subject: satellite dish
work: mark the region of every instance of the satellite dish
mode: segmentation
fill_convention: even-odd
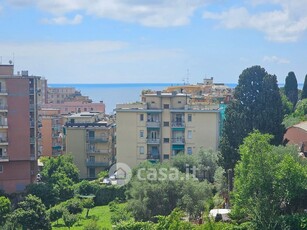
[[[11,65],[13,63],[12,60],[9,60],[9,64]]]

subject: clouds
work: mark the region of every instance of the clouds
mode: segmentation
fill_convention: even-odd
[[[82,12],[83,14],[95,16],[95,17],[112,19],[126,22],[137,23],[145,26],[158,27],[179,26],[188,24],[192,15],[196,9],[204,5],[209,0],[148,0],[144,1],[138,0],[92,0],[94,1],[86,0],[43,0],[45,1],[37,0],[7,0],[11,4],[17,6],[34,5],[41,10],[45,11],[58,16],[47,21],[55,23],[59,21],[63,22],[67,20],[64,16],[69,13]]]
[[[263,58],[263,62],[271,63],[282,64],[289,64],[290,62],[289,60],[284,58],[278,57],[274,55],[272,56],[264,56]]]
[[[305,12],[307,11],[307,6],[304,1],[298,0],[286,1],[288,0],[270,0],[266,1],[262,0],[253,0],[251,5],[247,5],[239,7],[234,7],[219,13],[206,11],[203,15],[204,19],[211,19],[219,21],[221,27],[229,29],[234,29],[245,28],[254,29],[264,33],[266,38],[271,41],[282,42],[296,42],[307,30],[307,16]],[[263,7],[259,11],[257,7]],[[265,10],[262,10],[264,6]]]
[[[46,24],[50,24],[65,25],[76,25],[81,23],[83,18],[83,16],[78,14],[73,17],[75,18],[69,19],[68,18],[63,16],[57,17],[50,19],[44,19],[43,18],[42,23]]]

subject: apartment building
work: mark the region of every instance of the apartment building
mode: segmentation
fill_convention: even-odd
[[[76,101],[88,103],[92,102],[92,100],[87,96],[83,96],[80,91],[77,90],[73,87],[48,87],[48,103],[60,104],[71,101]]]
[[[27,71],[22,71],[21,73],[14,75],[14,65],[0,65],[0,189],[7,193],[20,192],[24,190],[26,186],[35,180],[37,172],[37,167],[39,128],[40,124],[38,120],[38,103],[40,96],[40,92],[39,85],[40,77],[36,76],[29,76]]]
[[[39,120],[40,118],[42,124],[41,133],[41,147],[40,151],[42,156],[57,156],[62,154],[63,144],[63,134],[62,132],[63,118],[60,113],[60,109],[50,109],[42,108],[39,112]]]
[[[45,108],[59,109],[61,114],[63,115],[67,115],[72,114],[86,112],[92,112],[105,113],[105,105],[103,102],[95,103],[88,103],[76,101],[72,101],[70,102],[66,102],[58,104],[54,103],[50,104],[45,104],[44,107]]]
[[[219,141],[219,134],[220,116],[219,105],[203,105],[199,104],[195,105],[190,103],[190,95],[176,92],[168,93],[163,93],[159,91],[154,93],[150,93],[142,95],[142,102],[131,104],[120,104],[116,106],[116,134],[117,162],[125,163],[133,167],[146,160],[153,162],[162,162],[181,152],[188,154],[192,154],[198,152],[201,148],[217,150]]]
[[[100,113],[83,112],[65,117],[66,122],[64,126],[65,140],[65,152],[73,155],[74,162],[80,171],[80,178],[85,179],[91,179],[96,178],[98,173],[104,170],[108,170],[111,165],[115,162],[114,133],[115,127],[114,122],[105,118],[104,114]]]

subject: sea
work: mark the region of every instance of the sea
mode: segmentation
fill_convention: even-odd
[[[95,102],[103,101],[106,106],[106,114],[114,114],[114,109],[116,108],[116,104],[129,103],[136,102],[141,100],[141,94],[142,90],[149,89],[159,91],[157,90],[162,90],[170,86],[175,86],[184,85],[181,83],[129,83],[105,84],[80,84],[69,83],[65,84],[48,84],[49,87],[73,87],[80,91],[82,95],[87,96]],[[224,83],[231,88],[235,88],[238,83]],[[302,89],[303,85],[302,83],[298,84],[298,89]],[[283,84],[279,84],[279,88],[285,85]]]

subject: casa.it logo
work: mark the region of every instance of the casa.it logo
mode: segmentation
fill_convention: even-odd
[[[124,163],[120,163],[120,162],[111,166],[111,167],[109,170],[109,177],[111,181],[112,184],[115,184],[121,186],[126,185],[131,180],[132,174],[131,168],[126,164]]]

